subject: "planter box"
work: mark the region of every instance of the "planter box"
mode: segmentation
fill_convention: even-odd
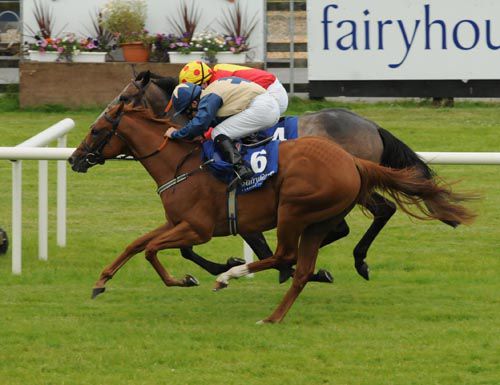
[[[183,64],[188,63],[192,61],[196,61],[200,60],[206,62],[206,60],[202,59],[204,52],[201,51],[197,52],[192,52],[188,54],[184,54],[179,52],[171,51],[167,52],[169,53],[170,63],[179,64]]]
[[[78,54],[73,56],[72,58],[73,62],[86,63],[102,63],[106,62],[106,58],[107,52],[81,52]]]
[[[89,63],[102,63],[106,61],[106,52],[81,52],[72,56],[72,62]],[[56,62],[59,56],[58,52],[49,52],[47,51],[43,52],[32,50],[28,50],[30,61],[47,62]],[[67,62],[63,58],[62,62]]]
[[[219,63],[229,63],[242,64],[246,62],[246,53],[244,52],[235,54],[231,52],[218,52],[216,57]]]
[[[42,52],[34,50],[30,50],[28,51],[29,55],[29,59],[32,61],[47,62],[55,62],[58,58],[59,54],[56,52],[46,52],[48,51]]]
[[[183,54],[179,52],[174,51],[170,51],[169,54],[170,59],[170,63],[180,64],[184,64],[193,61],[200,61],[207,62],[203,57],[204,52],[201,51],[197,52],[192,52],[188,54]],[[241,53],[235,54],[231,52],[217,52],[216,58],[218,63],[234,63],[241,64],[246,62],[246,53]]]

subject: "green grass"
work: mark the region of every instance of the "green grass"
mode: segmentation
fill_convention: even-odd
[[[211,293],[213,278],[172,251],[160,252],[161,260],[174,275],[194,274],[202,284],[195,288],[166,288],[141,254],[134,258],[108,284],[108,291],[96,300],[90,300],[91,289],[100,272],[129,242],[162,222],[163,212],[151,179],[139,165],[132,162],[109,162],[82,175],[68,172],[68,245],[64,248],[55,247],[55,163],[50,163],[49,261],[37,260],[37,163],[23,162],[23,274],[17,277],[11,274],[10,254],[0,258],[0,385],[29,384],[351,384],[500,384],[499,318],[500,179],[498,166],[435,166],[439,174],[448,180],[462,180],[456,189],[481,192],[483,199],[470,205],[480,214],[474,226],[451,229],[439,223],[415,221],[398,212],[374,244],[368,259],[371,269],[371,281],[365,282],[353,270],[352,248],[371,222],[356,209],[348,218],[351,236],[321,251],[318,266],[333,271],[335,285],[308,284],[282,325],[254,325],[256,321],[270,314],[289,285],[278,285],[276,272],[261,272],[252,279],[235,280],[225,292]],[[423,103],[353,104],[345,106],[380,124],[418,151],[500,151],[500,105],[462,103],[451,109],[434,109]],[[1,146],[15,145],[61,119],[70,116],[78,125],[69,137],[69,146],[77,146],[97,115],[98,110],[45,112],[38,110],[21,111],[0,105]],[[200,254],[222,262],[230,255],[242,255],[241,238],[227,236],[196,248]],[[0,226],[11,232],[11,167],[9,161],[0,162]],[[333,105],[329,103],[294,100],[289,113],[297,113]],[[268,232],[268,239],[275,245],[275,232]]]

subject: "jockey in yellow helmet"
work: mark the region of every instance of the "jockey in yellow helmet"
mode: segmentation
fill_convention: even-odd
[[[184,83],[188,82],[199,85],[204,88],[215,81],[223,78],[232,77],[237,77],[251,81],[259,85],[268,91],[271,96],[276,100],[281,114],[286,111],[288,104],[288,96],[286,90],[274,74],[260,69],[231,64],[218,64],[212,69],[202,61],[193,61],[185,65],[181,70],[179,74],[179,83]]]

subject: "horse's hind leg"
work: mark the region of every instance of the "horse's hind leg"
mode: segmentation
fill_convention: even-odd
[[[358,273],[367,280],[369,280],[369,269],[365,260],[367,256],[367,251],[379,233],[396,211],[396,205],[376,192],[371,195],[372,201],[365,207],[374,215],[374,220],[366,232],[356,246],[353,252],[355,263],[355,267]]]
[[[278,268],[282,265],[291,265],[296,259],[296,253],[300,235],[302,230],[297,226],[291,225],[291,220],[278,225],[277,236],[278,242],[275,254],[272,257],[253,262],[245,265],[237,266],[218,276],[213,290],[217,291],[228,286],[229,280],[233,278],[238,278],[253,273],[273,268]]]
[[[195,253],[192,247],[186,247],[180,249],[182,257],[191,261],[202,268],[206,271],[213,275],[217,275],[222,273],[226,271],[235,266],[241,265],[245,263],[245,261],[239,258],[229,258],[225,264],[222,264],[210,261]]]
[[[151,240],[167,230],[171,226],[167,223],[133,241],[130,245],[127,246],[123,253],[119,255],[116,259],[101,272],[100,276],[93,289],[92,295],[92,299],[105,291],[105,285],[128,260],[138,253],[144,250],[146,246]]]
[[[320,245],[328,231],[328,227],[323,224],[316,224],[308,227],[302,234],[299,247],[297,265],[292,284],[282,301],[271,315],[258,323],[272,323],[281,322],[309,280],[314,271],[315,266]]]

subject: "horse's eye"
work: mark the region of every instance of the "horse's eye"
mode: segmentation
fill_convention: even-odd
[[[98,130],[97,130],[94,128],[92,128],[91,131],[91,135],[93,136],[97,136],[99,134]]]

